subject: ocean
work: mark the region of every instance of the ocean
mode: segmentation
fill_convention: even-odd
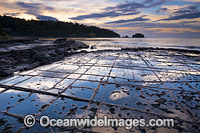
[[[76,38],[74,39],[82,41],[85,43],[89,45],[93,46],[93,45],[99,48],[107,48],[111,49],[124,48],[131,48],[144,47],[148,47],[171,48],[185,49],[192,50],[200,50],[200,38]]]
[[[136,48],[141,47],[166,48],[184,49],[191,50],[196,50],[200,51],[200,38],[69,38],[69,39],[81,41],[91,46],[96,46],[96,48],[100,50],[109,49],[117,50],[123,48]],[[0,52],[12,51],[13,50],[28,49],[34,47],[44,45],[42,46],[49,45],[55,45],[53,44],[55,43],[51,42],[57,38],[40,38],[43,40],[50,40],[46,42],[33,44],[34,43],[26,44],[22,44],[18,43],[10,45],[6,44],[4,47],[3,44],[0,48]]]

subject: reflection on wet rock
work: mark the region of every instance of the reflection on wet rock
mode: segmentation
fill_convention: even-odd
[[[109,98],[112,100],[115,100],[125,98],[129,96],[129,90],[126,88],[121,88],[120,90],[116,90],[112,92]]]
[[[68,57],[61,61],[55,62],[49,65],[42,66],[31,70],[17,73],[11,77],[0,80],[0,99],[1,103],[0,110],[0,131],[9,131],[14,132],[18,131],[27,132],[38,132],[51,131],[56,132],[75,131],[78,127],[70,128],[42,128],[37,121],[34,127],[29,129],[25,128],[21,121],[26,114],[34,114],[37,119],[44,115],[48,115],[51,118],[61,119],[66,118],[85,118],[89,115],[92,119],[96,116],[101,118],[106,115],[109,118],[129,118],[146,119],[171,118],[175,119],[175,126],[170,128],[162,127],[135,127],[129,130],[118,127],[81,127],[78,131],[82,132],[86,131],[103,132],[189,132],[198,132],[200,118],[199,114],[200,108],[199,104],[200,100],[200,64],[197,58],[200,54],[192,54],[181,52],[158,50],[144,51],[125,50],[121,51],[103,51],[79,54]]]

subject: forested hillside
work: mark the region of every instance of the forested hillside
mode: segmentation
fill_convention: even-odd
[[[120,35],[111,30],[99,28],[95,26],[88,26],[81,24],[69,22],[53,21],[47,21],[29,20],[21,19],[8,16],[0,16],[0,26],[4,31],[6,33],[9,35],[13,36],[17,36],[36,37],[120,37]]]

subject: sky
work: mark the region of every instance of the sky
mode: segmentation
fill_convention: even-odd
[[[61,21],[71,22],[83,24],[91,26],[97,26],[103,28],[110,29],[118,33],[122,36],[128,35],[130,37],[134,34],[139,32],[145,34],[146,37],[180,37],[184,38],[189,37],[195,37],[200,38],[200,0],[0,0],[0,15],[5,15],[22,18],[29,19]]]

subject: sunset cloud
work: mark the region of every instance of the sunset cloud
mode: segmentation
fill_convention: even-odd
[[[97,0],[93,1],[87,0],[75,0],[73,1],[65,0],[6,0],[0,0],[0,15],[8,15],[10,16],[28,19],[49,20],[58,21],[56,20],[65,21],[70,21],[84,24],[89,25],[93,25],[101,27],[106,27],[122,34],[122,35],[131,35],[131,29],[133,33],[134,32],[143,32],[150,37],[159,33],[164,35],[165,33],[168,38],[170,33],[173,33],[172,38],[176,34],[182,36],[182,34],[190,36],[192,35],[188,33],[193,33],[197,36],[200,35],[200,31],[197,29],[200,29],[200,4],[199,0],[141,0],[143,1],[135,0],[130,0],[126,1],[122,0]]]
[[[199,30],[195,29],[187,28],[147,28],[144,30],[155,31],[157,33],[177,33],[192,32],[200,32],[200,28]]]
[[[107,22],[107,24],[118,23],[124,23],[131,22],[142,21],[146,21],[150,19],[144,18],[145,16],[146,15],[142,16],[136,18],[125,20],[120,20],[111,22]]]

